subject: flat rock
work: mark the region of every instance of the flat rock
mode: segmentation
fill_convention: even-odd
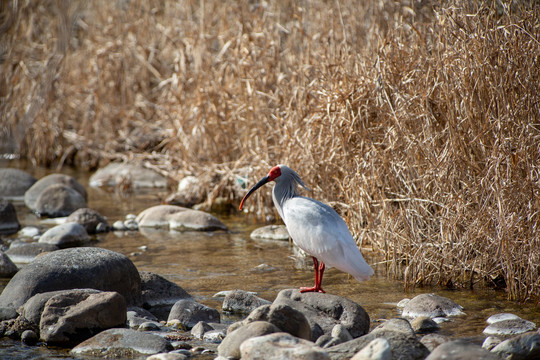
[[[354,338],[364,335],[369,331],[370,321],[367,312],[358,304],[348,299],[336,295],[310,292],[308,293],[301,293],[296,289],[287,289],[281,291],[273,302],[274,305],[288,305],[304,314],[310,325],[312,334],[312,341],[316,341],[318,337],[326,333],[331,333],[333,327],[337,324],[342,324]]]
[[[227,230],[227,227],[217,218],[207,213],[178,206],[172,205],[157,205],[141,212],[136,219],[140,227],[161,228],[166,228],[179,231],[184,230],[210,231],[221,230]]]
[[[223,301],[222,308],[223,311],[231,313],[244,314],[248,314],[259,306],[272,304],[267,300],[261,298],[253,294],[253,293],[242,290],[233,290],[226,295]]]
[[[78,288],[91,288],[104,291],[115,291],[124,296],[128,305],[139,305],[141,301],[141,287],[139,273],[131,261],[126,256],[106,249],[86,247],[59,250],[42,255],[21,269],[6,286],[0,297],[0,307],[17,308],[25,303],[29,298],[38,293],[59,290],[66,290]]]
[[[257,229],[253,231],[250,235],[251,238],[255,240],[274,240],[289,241],[289,234],[285,226],[281,225],[269,225]]]
[[[25,192],[36,182],[36,179],[28,173],[22,170],[14,168],[0,168],[0,198],[4,198],[8,199],[20,197],[24,196]]]
[[[83,226],[74,222],[69,222],[52,227],[39,238],[39,243],[43,243],[55,245],[59,248],[64,248],[80,246],[88,243],[90,239],[87,232]]]
[[[536,329],[536,325],[532,322],[519,318],[515,319],[511,319],[498,321],[491,324],[486,327],[483,331],[484,334],[489,335],[493,335],[504,336],[521,334],[527,332],[532,331]]]
[[[509,320],[520,319],[520,317],[514,314],[508,313],[498,313],[500,314],[496,314],[489,317],[486,321],[489,324],[493,324],[493,323],[505,320]]]
[[[220,322],[220,315],[218,311],[205,305],[190,299],[184,299],[176,302],[170,312],[167,322],[170,323],[176,321],[188,330],[195,326],[199,321],[212,322]]]
[[[17,232],[20,228],[20,224],[18,220],[15,208],[12,203],[0,197],[0,234],[7,235],[13,234]]]
[[[0,277],[5,278],[10,278],[16,274],[18,270],[18,268],[9,257],[9,256],[4,253],[4,252],[0,250]]]
[[[390,344],[386,339],[382,338],[376,338],[367,345],[352,357],[351,360],[392,360],[392,354]]]
[[[450,299],[433,294],[422,294],[415,297],[405,304],[403,308],[402,316],[410,318],[414,318],[422,316],[428,317],[430,318],[455,316],[463,314],[462,310],[463,308]]]
[[[92,209],[86,208],[80,208],[72,213],[67,217],[66,222],[74,222],[79,224],[84,227],[88,234],[94,234],[109,231],[110,227],[105,217],[104,217],[96,211]]]
[[[235,330],[231,332],[226,336],[218,347],[218,355],[224,358],[240,359],[241,355],[240,351],[240,347],[243,342],[250,338],[280,332],[279,328],[272,324],[264,321],[255,321],[239,327]]]
[[[142,355],[149,355],[167,352],[173,350],[173,348],[169,341],[158,335],[146,332],[142,332],[130,329],[116,328],[103,331],[78,345],[71,350],[73,354],[89,356],[96,356],[100,358],[132,358]]]
[[[531,332],[529,333],[522,334],[503,341],[490,350],[491,352],[497,355],[501,358],[510,359],[540,359],[540,333],[536,332]]]
[[[97,292],[75,289],[52,296],[45,304],[40,321],[40,335],[42,340],[49,344],[68,346],[81,342],[106,329],[125,326],[127,306],[124,297],[116,292]]]
[[[262,336],[254,337],[245,340],[240,346],[241,359],[265,359],[269,360],[273,359],[278,360],[282,359],[301,360],[330,360],[329,356],[320,347],[316,346],[313,342],[295,337],[287,333],[279,332]]]
[[[29,263],[34,260],[38,256],[47,253],[59,250],[58,246],[52,244],[32,242],[33,243],[19,242],[13,242],[8,250],[4,251],[14,263],[21,264],[25,264]]]
[[[68,175],[60,174],[50,174],[40,179],[36,182],[25,192],[24,196],[24,200],[27,207],[36,212],[37,203],[38,199],[43,191],[48,187],[52,185],[56,185],[61,184],[65,185],[73,189],[79,193],[86,202],[87,194],[85,188],[74,178]]]
[[[501,360],[498,356],[484,349],[478,345],[466,342],[462,340],[456,340],[443,343],[433,350],[425,360],[468,360],[472,359],[479,360]]]
[[[167,179],[159,173],[140,165],[127,163],[111,163],[106,166],[98,170],[90,177],[89,182],[90,186],[95,187],[115,187],[124,184],[128,184],[134,188],[163,188],[167,187]]]

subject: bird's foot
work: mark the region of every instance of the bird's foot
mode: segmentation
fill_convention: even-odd
[[[314,286],[312,287],[302,287],[299,289],[301,293],[309,292],[313,292],[326,293],[321,287]]]

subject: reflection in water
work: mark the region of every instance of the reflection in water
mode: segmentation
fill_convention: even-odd
[[[249,233],[262,224],[255,224],[247,214],[225,217],[215,213],[231,230],[211,233],[187,232],[147,229],[136,232],[119,232],[96,235],[94,245],[119,252],[129,257],[140,271],[151,271],[159,274],[181,286],[199,301],[221,311],[221,299],[213,298],[214,294],[222,290],[241,289],[255,292],[262,298],[273,300],[281,289],[313,285],[313,271],[311,258],[300,258],[288,241],[255,241],[250,238]],[[480,342],[484,339],[481,334],[488,316],[501,312],[511,312],[538,324],[540,320],[540,310],[533,305],[525,307],[506,301],[503,293],[486,290],[480,291],[442,291],[435,289],[419,289],[406,293],[399,282],[385,278],[384,266],[374,266],[376,274],[369,282],[359,283],[350,276],[335,269],[328,269],[325,273],[325,290],[329,293],[346,297],[362,305],[370,315],[372,327],[377,326],[380,320],[400,316],[395,303],[406,297],[411,298],[419,293],[434,292],[452,299],[464,307],[465,315],[441,325],[440,333],[457,337],[471,337]],[[88,187],[88,174],[82,172],[72,173],[66,172],[73,176],[87,188],[89,206],[108,218],[109,225],[129,214],[137,214],[144,209],[160,203],[165,194],[153,191],[138,191],[137,196],[122,197],[116,194]],[[50,350],[43,347],[28,348],[4,338],[0,343],[0,358],[9,353],[12,358],[67,357],[66,353]],[[19,220],[23,226],[34,225],[43,228],[49,227],[28,211],[23,202],[19,201],[15,203]],[[367,262],[372,264],[376,262],[369,253],[363,252]],[[230,322],[236,319],[224,316],[224,320]],[[39,172],[33,176],[41,177],[46,174]]]

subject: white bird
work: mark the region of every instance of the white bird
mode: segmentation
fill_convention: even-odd
[[[272,168],[267,175],[251,188],[242,200],[239,209],[242,209],[247,198],[259,188],[270,181],[275,181],[272,195],[274,203],[292,239],[297,246],[312,256],[315,272],[315,285],[311,287],[301,287],[300,292],[325,292],[321,286],[325,266],[333,267],[350,274],[359,281],[366,281],[374,272],[364,259],[357,246],[344,220],[329,206],[313,199],[299,195],[296,188],[300,185],[309,190],[295,171],[284,165],[277,165]]]

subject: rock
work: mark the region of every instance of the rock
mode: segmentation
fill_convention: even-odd
[[[250,338],[244,341],[240,346],[241,359],[273,359],[277,360],[281,359],[308,360],[328,360],[329,356],[319,347],[307,340],[298,338],[286,333],[276,333]]]
[[[20,230],[18,234],[17,234],[19,238],[29,238],[34,239],[37,241],[43,232],[38,228],[34,226],[25,226]]]
[[[312,334],[311,341],[316,341],[318,337],[326,333],[331,333],[333,327],[337,324],[342,324],[354,338],[364,335],[369,331],[370,322],[369,317],[365,310],[359,305],[348,299],[334,295],[319,293],[301,293],[296,289],[287,289],[281,291],[273,302],[273,305],[288,305],[304,314],[310,325]]]
[[[63,184],[53,184],[44,189],[40,194],[36,201],[34,208],[30,208],[39,216],[58,217],[67,216],[76,210],[87,206],[85,199],[75,190]]]
[[[21,336],[21,340],[24,344],[32,346],[36,344],[38,342],[39,338],[37,334],[32,330],[25,330],[22,334]]]
[[[426,346],[429,350],[430,351],[432,351],[437,347],[442,344],[446,342],[451,341],[450,337],[438,334],[425,334],[420,340],[420,342]]]
[[[7,235],[14,234],[20,229],[20,225],[17,216],[15,208],[11,203],[4,199],[0,198],[0,234]]]
[[[80,246],[90,241],[90,239],[87,232],[83,226],[74,222],[68,222],[49,229],[39,238],[39,243],[43,243],[55,245],[59,248],[64,248]]]
[[[200,321],[191,329],[191,333],[195,338],[200,339],[202,339],[204,334],[209,331],[214,330],[214,329],[211,325],[204,321]]]
[[[152,355],[146,358],[146,360],[185,360],[189,359],[189,355],[183,354],[170,352],[168,353],[163,353]]]
[[[178,285],[168,280],[157,274],[151,272],[141,271],[140,273],[141,282],[143,306],[148,309],[161,320],[166,320],[173,305],[178,301],[184,299],[192,299],[191,295]]]
[[[271,304],[271,302],[262,298],[258,297],[252,293],[241,290],[233,290],[225,296],[222,306],[222,310],[225,312],[241,314],[248,314],[256,308],[263,305]]]
[[[308,320],[304,314],[288,305],[275,303],[271,305],[264,305],[252,311],[248,317],[244,321],[245,324],[254,321],[265,321],[271,323],[281,330],[281,332],[286,332],[294,336],[308,340],[312,340],[312,332],[310,324]]]
[[[280,330],[273,324],[263,321],[256,321],[248,324],[244,325],[229,333],[226,336],[218,347],[218,355],[225,358],[240,359],[240,345],[246,340],[250,338],[280,332]]]
[[[140,227],[161,228],[167,228],[178,231],[185,230],[209,231],[220,230],[227,230],[227,227],[219,220],[213,216],[204,212],[181,207],[173,205],[157,205],[141,212],[136,219]]]
[[[22,170],[14,168],[0,168],[0,198],[4,198],[9,199],[24,196],[25,192],[36,182],[35,178],[26,172]]]
[[[536,332],[532,332],[519,335],[503,341],[494,347],[491,352],[497,355],[501,358],[510,359],[540,359],[540,333]]]
[[[45,304],[40,322],[40,338],[47,343],[62,346],[67,346],[81,342],[102,331],[111,328],[124,326],[126,322],[126,313],[127,307],[124,297],[116,292],[89,292],[79,289],[63,292],[52,297]]]
[[[163,328],[162,327],[158,322],[151,321],[147,321],[140,324],[137,330],[142,331],[159,331]]]
[[[456,340],[443,343],[430,353],[426,360],[467,360],[471,359],[480,360],[501,360],[498,356],[489,352],[478,345],[466,342],[462,340]]]
[[[174,320],[178,320],[183,327],[189,330],[200,321],[211,322],[220,322],[220,315],[218,311],[214,309],[190,299],[184,299],[176,302],[171,310],[167,321],[168,323]]]
[[[103,168],[99,169],[90,177],[89,182],[90,186],[95,187],[120,187],[118,186],[133,188],[163,188],[167,187],[167,179],[163,176],[156,172],[143,166],[137,164],[123,163],[111,163]]]
[[[109,250],[98,248],[82,247],[59,250],[40,256],[17,272],[5,288],[0,297],[0,307],[8,307],[17,308],[26,302],[29,298],[38,293],[57,290],[64,290],[78,288],[92,288],[104,291],[115,291],[124,296],[128,305],[139,305],[141,301],[141,289],[139,273],[131,261],[124,255]]]
[[[143,324],[149,321],[157,323],[159,320],[151,313],[145,309],[138,307],[129,307],[127,313],[127,325],[131,328],[138,329]]]
[[[285,226],[281,225],[269,225],[257,229],[253,231],[250,235],[251,238],[255,240],[274,240],[289,241],[289,234]]]
[[[489,317],[486,321],[489,324],[493,324],[493,323],[505,320],[509,320],[520,319],[520,317],[514,314],[508,313],[498,313],[500,314],[496,314]]]
[[[320,347],[325,348],[333,346],[349,341],[353,339],[352,337],[345,327],[341,324],[335,325],[330,334],[324,334],[318,338],[315,344]]]
[[[390,344],[386,339],[382,338],[377,338],[373,340],[366,346],[352,357],[351,360],[392,360],[392,354]]]
[[[418,333],[425,333],[432,332],[436,331],[439,327],[439,326],[435,321],[430,318],[426,316],[421,316],[416,318],[411,321],[411,325],[415,332]]]
[[[482,344],[482,348],[487,349],[485,350],[491,351],[492,349],[503,341],[501,338],[493,336],[488,336],[484,341]]]
[[[167,352],[173,349],[169,341],[156,334],[136,331],[131,329],[115,328],[103,331],[73,348],[71,352],[74,354],[88,356],[95,356],[101,358],[131,358],[140,356],[140,354],[149,355]]]
[[[218,344],[222,342],[226,335],[226,330],[221,329],[223,330],[212,330],[205,332],[203,336],[203,340],[204,342]]]
[[[108,223],[105,217],[104,217],[96,211],[88,208],[80,208],[72,213],[67,217],[66,222],[74,222],[79,224],[84,227],[88,234],[95,234],[101,232],[105,232],[110,230]]]
[[[519,318],[516,319],[502,320],[493,323],[487,326],[483,331],[484,334],[489,335],[493,335],[504,336],[521,334],[526,332],[531,331],[536,329],[536,325],[532,322]]]
[[[38,256],[59,250],[58,246],[52,244],[40,243],[13,242],[8,250],[4,251],[14,263],[25,264],[29,263],[34,260]]]
[[[176,205],[186,207],[191,207],[202,202],[204,198],[206,191],[197,177],[193,176],[187,176],[182,179],[179,182],[176,193],[172,194],[165,199],[165,204]]]
[[[415,332],[408,320],[401,318],[394,318],[383,322],[383,323],[376,327],[372,332],[382,332],[393,331],[402,333],[405,335],[413,337],[415,336]]]
[[[402,316],[410,318],[415,318],[420,316],[424,316],[432,318],[439,317],[457,316],[463,314],[462,307],[454,302],[450,299],[433,294],[422,294],[415,297],[404,305]]]
[[[24,200],[27,207],[39,214],[48,215],[56,209],[61,215],[52,216],[50,217],[66,216],[75,210],[81,207],[86,207],[87,194],[85,188],[72,177],[64,174],[51,174],[40,179],[30,188],[24,193]],[[80,197],[65,189],[58,185],[64,185],[79,193]],[[54,185],[57,190],[48,190],[48,194],[42,195],[48,187]],[[62,211],[58,211],[57,207],[62,209]],[[73,210],[68,212],[68,208]],[[50,199],[51,203],[47,204]],[[65,200],[65,204],[61,203]],[[85,204],[83,206],[76,206]]]
[[[423,359],[429,354],[429,350],[413,335],[412,336],[400,331],[395,331],[382,329],[377,331],[373,331],[369,334],[335,346],[330,347],[325,349],[331,359],[338,360],[346,358],[350,358],[367,346],[374,340],[378,338],[383,338],[389,342],[393,360],[418,360]]]
[[[18,270],[18,268],[13,262],[8,255],[7,255],[2,251],[0,249],[0,277],[5,278],[10,278],[15,275]]]

